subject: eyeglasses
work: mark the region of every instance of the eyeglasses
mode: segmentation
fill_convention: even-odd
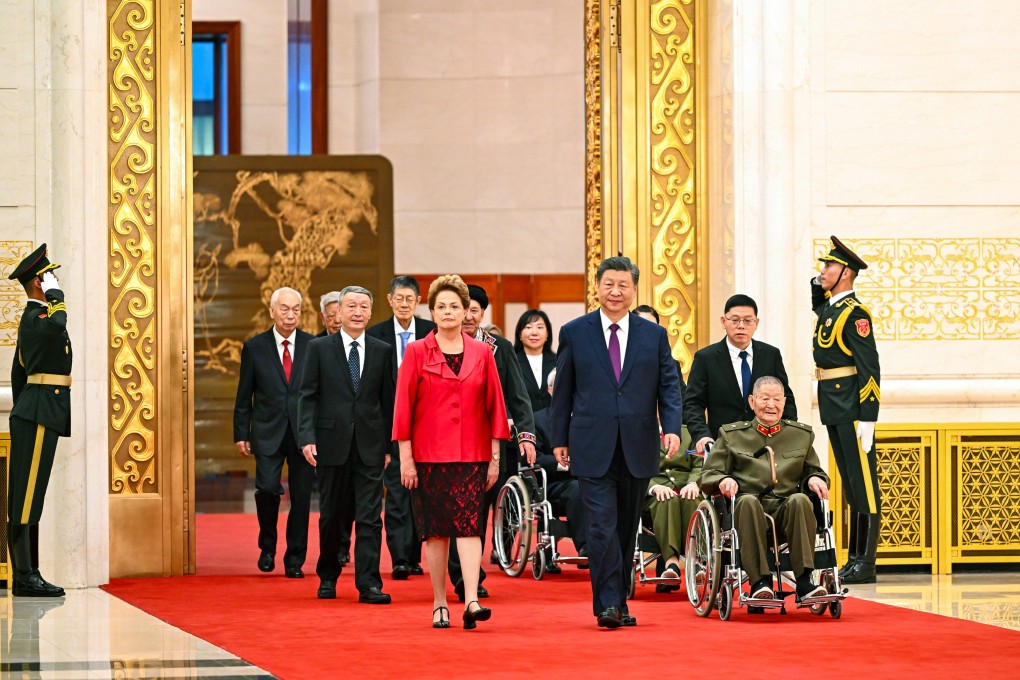
[[[414,304],[417,299],[413,296],[396,296],[391,298],[391,300],[396,303],[401,304],[401,303]]]
[[[733,316],[731,317],[725,317],[726,321],[732,325],[738,327],[747,327],[754,326],[759,320],[755,317],[742,318]]]

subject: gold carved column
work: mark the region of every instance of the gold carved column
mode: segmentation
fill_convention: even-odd
[[[708,250],[705,191],[706,119],[704,112],[704,40],[697,28],[704,14],[702,0],[669,0],[626,2],[619,0],[586,0],[586,247],[589,307],[595,306],[595,269],[602,258],[622,252],[634,260],[642,272],[637,303],[653,305],[663,318],[676,357],[686,371],[697,348],[707,340]]]
[[[108,152],[110,176],[108,266],[110,402],[109,409],[110,576],[164,575],[194,572],[193,443],[193,399],[188,388],[191,379],[192,257],[190,98],[190,20],[186,2],[164,0],[108,0]]]

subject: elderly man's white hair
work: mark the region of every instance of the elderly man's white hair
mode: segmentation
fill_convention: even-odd
[[[547,378],[547,389],[552,390],[554,385],[556,374],[556,369],[554,368],[549,374]]]
[[[292,293],[297,297],[300,304],[303,300],[301,293],[293,288],[286,287],[282,287],[273,291],[270,301],[270,306],[275,307],[279,300],[280,295],[285,292]]]
[[[325,316],[325,311],[328,305],[334,303],[339,304],[341,297],[339,291],[332,291],[325,294],[320,297],[320,310],[322,315]]]

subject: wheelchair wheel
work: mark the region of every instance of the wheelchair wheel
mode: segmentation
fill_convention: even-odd
[[[839,619],[841,617],[842,609],[842,601],[835,601],[830,603],[829,604],[829,611],[831,618],[835,619]]]
[[[827,607],[827,603],[820,603],[822,604],[811,605],[808,610],[813,614],[817,616],[823,615],[826,611]]]
[[[530,555],[531,539],[533,527],[528,517],[531,506],[530,493],[519,476],[511,476],[497,496],[494,520],[495,532],[495,545],[498,559],[501,567],[509,576],[516,577],[523,573]]]
[[[720,593],[719,618],[723,621],[729,621],[732,612],[733,602],[733,590],[727,585],[723,585]]]
[[[638,579],[638,565],[632,565],[628,581],[628,586],[627,599],[630,600],[634,599],[636,592],[636,587]]]
[[[532,574],[535,580],[542,580],[546,572],[546,555],[544,550],[540,549],[536,549],[531,561],[532,563]]]
[[[702,500],[691,519],[687,534],[685,569],[685,585],[689,600],[699,616],[706,617],[711,613],[719,588],[721,577],[721,555],[719,551],[721,540],[718,516],[710,501]]]

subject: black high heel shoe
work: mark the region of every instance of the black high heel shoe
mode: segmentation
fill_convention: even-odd
[[[449,613],[448,607],[440,606],[433,610],[433,617],[438,611],[440,615],[439,621],[433,620],[432,627],[435,628],[450,628]],[[443,612],[445,612],[445,617],[443,613]]]
[[[465,630],[475,629],[477,626],[476,621],[488,621],[491,616],[491,609],[481,607],[477,600],[469,602],[463,614],[463,626]],[[470,606],[472,603],[480,606],[477,610],[471,611]]]

